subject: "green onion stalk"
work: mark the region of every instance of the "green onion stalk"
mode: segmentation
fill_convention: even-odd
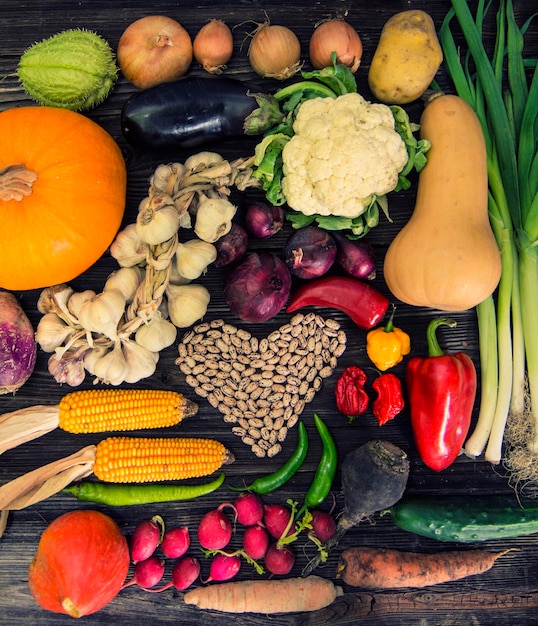
[[[538,74],[535,61],[524,57],[524,35],[531,19],[521,28],[516,23],[512,0],[500,0],[496,16],[496,37],[494,49],[489,57],[482,40],[483,23],[492,3],[479,0],[474,16],[466,0],[452,0],[452,6],[439,31],[446,65],[457,93],[473,107],[481,123],[486,142],[489,190],[488,203],[490,222],[501,253],[502,273],[497,292],[477,306],[481,377],[480,407],[476,426],[465,444],[465,451],[469,456],[478,457],[485,451],[485,459],[495,465],[503,461],[503,443],[508,429],[524,431],[527,462],[535,465],[535,476],[529,478],[538,480],[538,332],[535,324],[538,319],[538,166],[537,145],[538,123]],[[456,18],[468,48],[466,55],[461,57],[450,26]],[[528,86],[527,70],[534,73]],[[514,429],[515,424],[525,424]]]

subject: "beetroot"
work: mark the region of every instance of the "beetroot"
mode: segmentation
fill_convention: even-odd
[[[131,558],[134,564],[145,560],[152,556],[155,551],[160,544],[164,530],[164,520],[159,516],[154,516],[149,520],[145,520],[138,524],[131,537],[130,548]]]
[[[251,526],[259,523],[262,521],[264,514],[264,506],[260,498],[255,493],[241,493],[234,503],[238,522],[246,526]]]
[[[286,529],[289,524],[292,513],[290,509],[284,505],[272,504],[264,506],[264,523],[267,530],[271,536],[277,539],[281,538]],[[291,524],[287,535],[293,534],[293,524]]]
[[[190,545],[190,539],[189,532],[187,527],[177,527],[169,530],[164,535],[161,546],[162,551],[165,556],[169,558],[178,558],[184,555],[187,551]]]
[[[269,547],[265,555],[264,563],[267,569],[271,574],[278,575],[287,575],[292,569],[295,562],[295,555],[289,546],[285,546],[279,547],[277,543],[273,543]]]
[[[222,549],[227,546],[232,536],[232,526],[228,517],[222,509],[226,506],[231,506],[227,503],[224,503],[214,510],[210,511],[204,515],[199,524],[197,532],[199,542],[202,547],[209,550],[217,550]]]
[[[34,330],[31,323],[16,299],[10,292],[0,290],[0,394],[15,393],[30,377],[35,367],[37,352],[37,346],[35,340]]]
[[[239,556],[234,554],[227,555],[223,553],[218,553],[213,559],[210,566],[209,578],[203,582],[206,583],[213,581],[224,581],[229,580],[237,575],[241,567],[241,560]]]
[[[267,551],[269,544],[269,535],[265,528],[258,524],[250,526],[246,529],[243,535],[243,548],[246,554],[251,558],[255,560],[263,558]]]

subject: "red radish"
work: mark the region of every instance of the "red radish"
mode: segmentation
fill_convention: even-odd
[[[210,566],[209,578],[202,582],[207,583],[213,581],[225,581],[230,579],[237,575],[241,567],[241,561],[240,557],[234,554],[227,554],[219,553],[214,558]]]
[[[327,512],[319,510],[311,510],[312,518],[311,522],[312,528],[311,534],[322,543],[329,541],[336,533],[336,523],[332,515]]]
[[[122,588],[123,589],[134,584],[136,584],[144,589],[149,589],[159,583],[163,577],[165,566],[164,561],[157,556],[152,556],[147,559],[139,562],[136,564],[134,569],[133,578],[125,583]]]
[[[243,547],[246,554],[251,558],[255,560],[263,558],[267,551],[269,543],[269,535],[265,528],[258,524],[256,524],[247,528],[243,535]]]
[[[280,539],[285,531],[290,521],[291,515],[291,510],[284,505],[272,504],[264,506],[264,524],[271,536],[277,539]],[[291,535],[294,531],[293,524],[290,524],[290,528],[287,533],[287,535]]]
[[[260,498],[256,494],[244,492],[240,494],[234,503],[238,522],[246,526],[252,526],[261,522],[264,514],[264,506]]]
[[[31,323],[19,304],[14,295],[6,291],[0,291],[0,394],[15,393],[28,379],[34,370],[37,352],[34,330]]]
[[[216,550],[224,548],[230,542],[232,535],[232,526],[228,516],[221,510],[226,506],[232,506],[228,503],[224,503],[216,509],[205,514],[201,520],[198,527],[197,532],[199,542],[202,547],[209,550]]]
[[[161,548],[164,555],[169,558],[178,558],[184,555],[187,551],[190,545],[190,539],[189,532],[187,527],[175,527],[166,532],[162,541]]]
[[[295,562],[295,556],[292,550],[287,546],[279,547],[276,542],[269,546],[264,561],[267,569],[271,574],[280,575],[287,575],[292,569]]]
[[[179,590],[184,590],[191,586],[198,577],[200,573],[200,562],[194,557],[186,557],[180,558],[175,564],[172,570],[172,585]]]
[[[162,534],[164,531],[164,520],[159,516],[154,516],[149,520],[145,520],[136,527],[131,537],[130,548],[132,563],[136,563],[147,560],[155,551],[160,544],[162,539]]]

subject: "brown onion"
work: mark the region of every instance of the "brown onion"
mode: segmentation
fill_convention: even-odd
[[[249,48],[248,54],[250,63],[253,70],[262,77],[284,80],[296,74],[301,69],[300,56],[300,43],[295,33],[285,26],[271,25],[267,22],[260,25],[254,33]]]
[[[321,69],[332,65],[331,54],[335,52],[339,63],[348,67],[354,73],[358,70],[361,61],[363,49],[362,42],[357,32],[350,24],[339,18],[335,18],[321,23],[314,31],[309,42],[309,53],[312,66],[316,69]]]
[[[120,37],[117,50],[117,58],[120,68],[127,79],[140,90],[159,83],[174,80],[184,75],[189,68],[193,57],[192,43],[189,34],[178,22],[165,16],[153,15],[141,18],[130,24]]]
[[[213,19],[202,27],[195,37],[193,43],[193,52],[195,58],[207,72],[214,74],[221,74],[225,68],[226,64],[231,58],[233,51],[233,36],[229,27],[221,20]]]

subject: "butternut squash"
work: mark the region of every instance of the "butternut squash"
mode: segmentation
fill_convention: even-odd
[[[480,123],[472,108],[461,97],[450,95],[441,95],[428,102],[421,118],[421,136],[431,142],[427,166],[420,172],[415,207],[409,220],[390,244],[384,260],[384,275],[388,288],[396,298],[408,304],[449,311],[461,311],[469,309],[480,303],[494,291],[500,279],[501,271],[500,252],[488,218],[488,181],[486,147]]]

